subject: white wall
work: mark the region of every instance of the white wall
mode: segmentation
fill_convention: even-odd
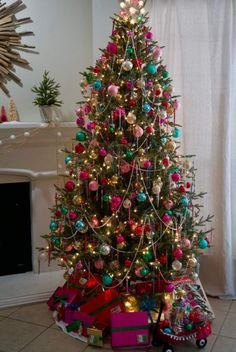
[[[63,102],[62,110],[65,115],[67,120],[74,120],[74,111],[77,101],[80,100],[80,77],[79,72],[92,63],[92,11],[91,0],[71,0],[67,1],[61,0],[23,0],[28,8],[17,15],[18,18],[26,17],[30,16],[34,23],[21,26],[18,31],[30,30],[34,32],[35,37],[24,37],[24,43],[35,45],[39,55],[23,53],[22,57],[26,58],[31,64],[33,71],[29,71],[18,67],[16,73],[22,80],[23,84],[23,89],[10,81],[7,86],[17,106],[21,121],[40,121],[39,109],[32,104],[35,95],[31,91],[31,87],[39,82],[45,69],[49,70],[51,74],[61,85],[61,90]],[[4,105],[8,108],[9,100],[0,90],[0,105]],[[11,4],[13,0],[6,0],[7,5]]]
[[[101,54],[99,48],[104,49],[109,41],[109,37],[112,31],[112,20],[109,18],[112,17],[114,13],[118,13],[120,8],[118,0],[92,0],[92,14],[93,22],[92,20],[93,28],[92,26],[93,40],[93,65],[96,60]]]

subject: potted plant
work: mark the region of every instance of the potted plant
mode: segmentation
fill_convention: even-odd
[[[31,90],[32,90],[32,92],[36,93],[36,96],[33,102],[35,106],[36,105],[39,106],[41,116],[44,122],[50,122],[52,119],[53,109],[54,111],[55,107],[59,107],[63,104],[61,100],[59,100],[60,92],[59,87],[60,89],[60,84],[56,82],[53,78],[50,78],[49,73],[49,72],[45,70],[44,72],[42,81],[40,82],[38,86],[34,85]]]

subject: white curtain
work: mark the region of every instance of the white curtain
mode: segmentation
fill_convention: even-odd
[[[207,293],[214,296],[220,296],[226,298],[236,298],[236,153],[236,32],[236,15],[235,10],[236,0],[150,0],[149,6],[150,24],[155,37],[161,46],[165,46],[163,58],[175,86],[175,93],[181,95],[182,108],[178,113],[177,120],[183,127],[182,146],[185,154],[196,154],[195,165],[197,167],[196,180],[197,191],[206,191],[203,214],[214,213],[213,226],[213,247],[201,259],[200,277]]]

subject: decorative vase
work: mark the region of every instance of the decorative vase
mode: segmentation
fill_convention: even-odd
[[[52,105],[45,105],[43,106],[39,106],[40,114],[43,122],[48,123],[52,121],[53,114],[54,108],[54,106]]]

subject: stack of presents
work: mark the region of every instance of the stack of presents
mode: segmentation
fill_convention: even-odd
[[[48,305],[53,314],[56,323],[64,332],[89,344],[90,345],[102,347],[106,336],[110,333],[112,347],[140,346],[148,346],[156,335],[158,327],[157,322],[164,328],[163,332],[172,336],[177,340],[194,336],[196,322],[190,321],[195,319],[197,310],[201,317],[201,324],[203,324],[202,320],[212,320],[213,314],[200,283],[194,283],[187,277],[183,277],[173,283],[175,289],[170,293],[162,293],[154,280],[151,282],[131,282],[128,288],[121,290],[120,286],[104,289],[100,283],[100,278],[92,274],[84,273],[73,273],[65,283],[63,287],[58,287],[48,301]]]

